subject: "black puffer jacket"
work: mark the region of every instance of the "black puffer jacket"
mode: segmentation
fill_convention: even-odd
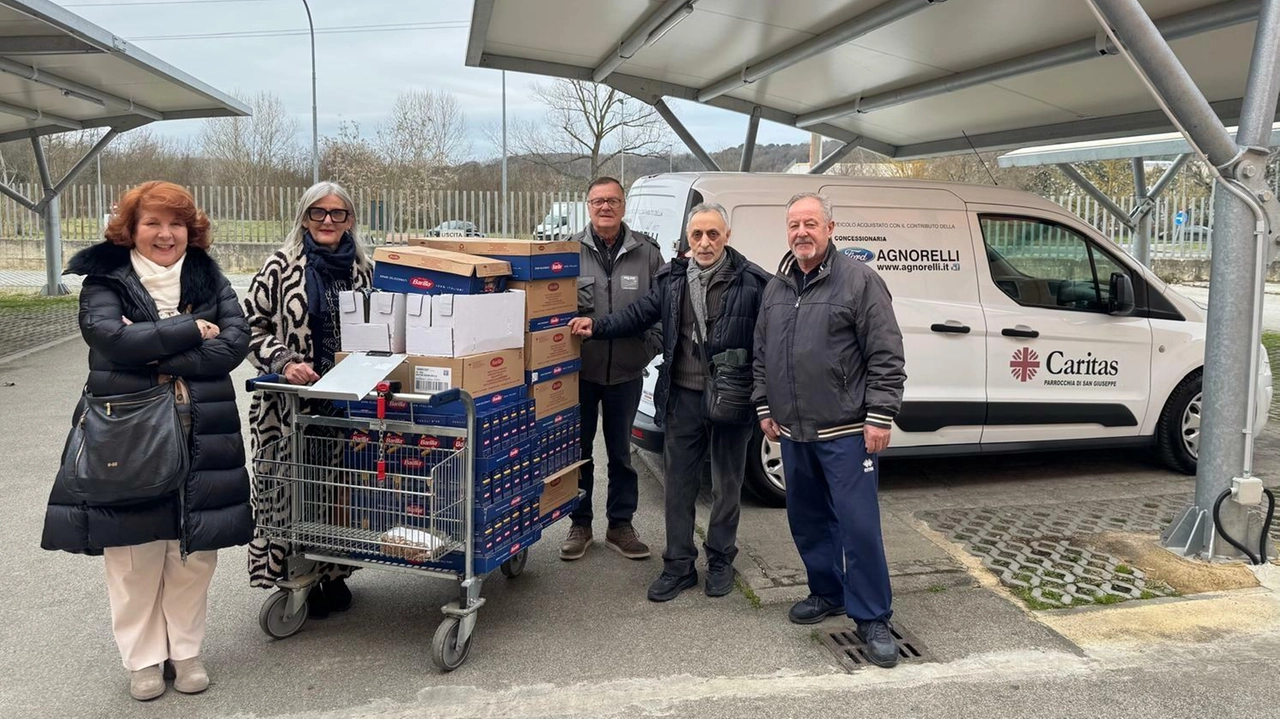
[[[689,260],[678,257],[660,269],[650,290],[644,297],[617,313],[596,319],[593,324],[592,339],[606,339],[639,335],[660,319],[663,342],[662,361],[654,393],[655,421],[660,425],[664,419],[669,395],[677,343],[680,339]],[[730,284],[725,289],[720,312],[712,324],[711,336],[707,338],[707,358],[729,349],[745,349],[751,355],[753,351],[755,327],[764,291],[772,276],[731,247],[726,247],[728,267],[724,270],[731,274]]]
[[[97,555],[106,547],[136,545],[152,541],[182,539],[186,552],[203,551],[247,543],[252,538],[253,522],[249,503],[250,491],[235,393],[230,374],[246,357],[250,334],[234,290],[207,252],[189,246],[182,269],[180,315],[161,320],[154,302],[133,270],[128,249],[104,242],[76,253],[66,272],[86,276],[80,297],[79,325],[89,350],[88,392],[97,395],[132,393],[156,385],[160,373],[185,379],[191,398],[191,472],[186,485],[186,507],[180,507],[177,495],[134,505],[99,508],[76,503],[56,481],[47,508],[42,548]],[[220,327],[219,337],[203,342],[195,319],[210,321]]]

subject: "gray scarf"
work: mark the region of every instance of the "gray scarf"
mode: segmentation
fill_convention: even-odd
[[[688,290],[696,321],[705,340],[709,332],[707,325],[707,289],[716,273],[725,265],[728,258],[727,249],[719,259],[711,266],[705,269],[699,266],[696,261],[690,259],[687,271]]]

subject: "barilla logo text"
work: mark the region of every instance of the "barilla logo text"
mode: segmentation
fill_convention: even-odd
[[[388,433],[385,437],[384,443],[392,445],[404,445],[404,439],[403,435],[392,433]]]
[[[500,367],[505,363],[505,359],[501,357],[494,357],[490,362],[491,367],[496,368]]]
[[[519,448],[513,448],[509,453],[509,458],[516,458],[519,454]]]
[[[417,469],[425,466],[425,462],[421,459],[415,458],[408,458],[403,460],[402,464],[407,467],[413,468]]]
[[[413,277],[410,281],[411,286],[421,289],[430,289],[434,288],[435,284],[431,279],[424,277]]]
[[[547,289],[552,292],[558,291],[560,287],[559,283],[552,282],[548,284]]]
[[[401,255],[393,253],[388,253],[387,258],[393,260],[397,260],[401,259]]]
[[[420,438],[419,442],[419,446],[423,448],[432,449],[438,448],[440,446],[440,442],[439,438],[431,436],[425,436]]]
[[[550,323],[552,326],[556,326],[560,324],[561,322],[561,318],[559,317],[554,317],[550,319]]]
[[[563,381],[557,381],[552,384],[552,391],[556,391],[560,390],[563,386]]]
[[[502,401],[504,396],[501,394],[495,394],[491,400],[491,404],[496,405],[500,404]]]
[[[563,341],[565,337],[565,333],[558,333],[553,336],[553,342],[558,343]]]
[[[454,448],[460,450],[464,448],[466,443],[465,438],[458,437],[454,441]]]
[[[553,376],[562,374],[565,368],[561,366],[556,366],[552,372]]]
[[[563,271],[564,267],[563,262],[556,261],[551,264],[551,272],[558,273]]]

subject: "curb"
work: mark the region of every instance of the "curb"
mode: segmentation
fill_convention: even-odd
[[[0,357],[0,365],[6,364],[39,352],[50,349],[80,337],[79,331],[65,336],[19,352],[2,357]]]

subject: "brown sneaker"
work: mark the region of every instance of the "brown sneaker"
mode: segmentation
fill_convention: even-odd
[[[593,537],[590,526],[578,525],[572,525],[568,535],[561,547],[560,554],[561,560],[570,561],[582,558],[592,543]]]
[[[606,546],[620,553],[625,557],[637,560],[650,558],[650,548],[639,540],[638,536],[632,525],[628,523],[615,528],[607,529],[605,542]]]

